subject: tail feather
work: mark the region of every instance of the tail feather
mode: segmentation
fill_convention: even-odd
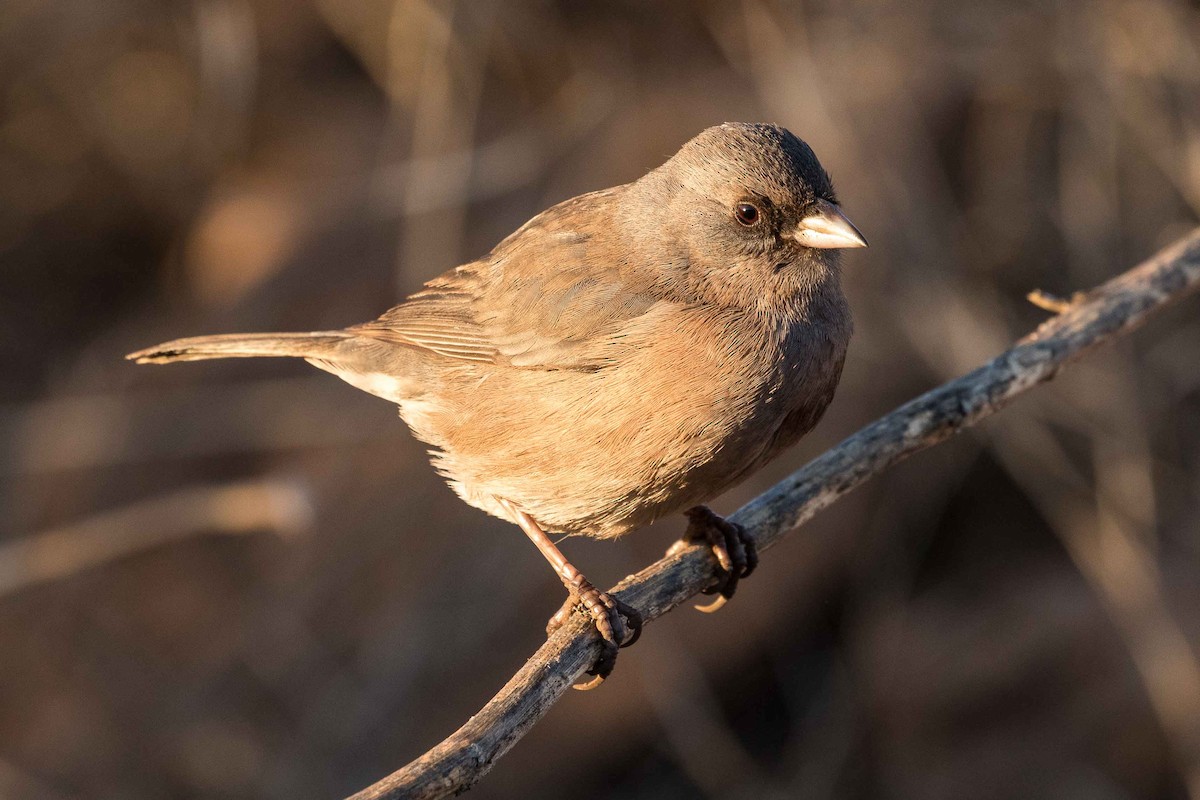
[[[332,355],[338,344],[353,336],[345,331],[324,331],[322,332],[297,333],[227,334],[185,338],[171,341],[129,354],[125,357],[142,364],[238,357],[294,357],[322,359]]]

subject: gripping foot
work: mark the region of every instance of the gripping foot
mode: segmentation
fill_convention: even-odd
[[[722,581],[705,590],[704,594],[720,594],[711,604],[697,605],[696,609],[705,613],[712,613],[720,609],[735,593],[740,580],[749,576],[758,564],[757,550],[753,540],[742,527],[719,516],[706,506],[696,506],[685,512],[689,525],[682,539],[668,550],[669,555],[697,543],[709,544],[723,575]]]
[[[641,636],[642,618],[637,610],[605,592],[601,592],[576,570],[567,586],[569,595],[565,603],[547,624],[547,633],[552,634],[566,622],[572,613],[578,611],[589,615],[601,637],[604,646],[600,656],[588,674],[595,676],[592,680],[573,686],[578,690],[590,690],[600,685],[611,673],[616,661],[618,648],[631,646]]]

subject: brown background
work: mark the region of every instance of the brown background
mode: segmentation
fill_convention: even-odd
[[[1200,15],[1194,2],[1101,0],[853,3],[332,0],[7,0],[0,9],[0,793],[5,797],[337,798],[409,761],[469,717],[535,648],[562,589],[518,530],[463,506],[436,477],[390,406],[299,364],[257,360],[139,369],[121,354],[177,335],[337,327],[373,317],[430,277],[487,249],[535,212],[567,196],[637,178],[705,126],[728,120],[776,120],[813,144],[872,248],[848,254],[846,280],[858,327],[839,395],[819,430],[768,470],[714,505],[725,512],[898,403],[991,357],[1046,316],[1022,298],[1033,287],[1067,294],[1115,275],[1195,225],[1200,204]],[[877,478],[775,549],[728,609],[711,618],[681,609],[654,625],[599,692],[569,695],[474,791],[477,798],[1200,798],[1200,306],[1194,298],[981,426]],[[571,540],[565,549],[599,583],[609,584],[658,556],[683,527],[672,520],[613,544]]]

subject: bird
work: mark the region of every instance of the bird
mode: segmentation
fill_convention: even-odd
[[[683,510],[689,524],[676,548],[704,542],[713,553],[716,602],[700,610],[718,609],[758,564],[751,536],[703,505],[762,466],[813,429],[834,397],[854,326],[841,285],[840,250],[868,245],[841,207],[829,176],[807,144],[782,126],[763,123],[727,123],[701,131],[666,161],[633,182],[567,199],[535,216],[480,258],[447,271],[374,320],[335,331],[225,334],[176,339],[126,356],[140,364],[236,357],[298,357],[364,391],[393,402],[415,436],[430,446],[432,464],[464,502],[520,527],[550,563],[569,595],[546,629],[551,633],[577,611],[590,616],[602,645],[584,688],[597,686],[613,669],[619,648],[635,642],[643,624],[637,610],[595,587],[556,546],[557,537],[577,535],[611,539]]]

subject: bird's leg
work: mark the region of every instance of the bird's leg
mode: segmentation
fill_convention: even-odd
[[[590,615],[604,645],[604,649],[589,674],[596,676],[592,680],[574,687],[581,690],[595,689],[610,674],[615,664],[618,649],[633,644],[640,636],[642,624],[641,616],[635,609],[606,593],[598,590],[578,569],[571,564],[536,522],[526,513],[507,500],[498,497],[499,502],[512,514],[518,524],[553,567],[567,589],[569,596],[565,604],[550,620],[547,630],[550,634],[567,621],[571,612],[578,609]]]
[[[668,550],[668,556],[696,543],[704,543],[709,545],[724,576],[721,582],[705,590],[706,594],[720,593],[720,597],[709,604],[696,606],[697,610],[708,613],[718,610],[733,596],[741,579],[749,576],[758,564],[757,550],[753,540],[742,527],[719,516],[706,506],[695,506],[684,513],[690,522],[683,538]]]

